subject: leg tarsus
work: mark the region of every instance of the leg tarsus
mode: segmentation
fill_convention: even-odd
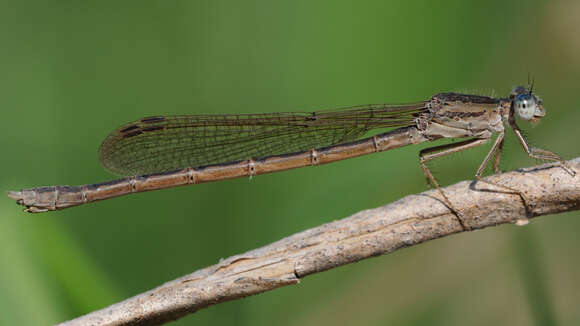
[[[553,152],[537,148],[534,148],[530,146],[517,125],[512,115],[508,121],[517,137],[520,143],[524,149],[531,158],[547,160],[558,162],[560,167],[561,167],[568,173],[572,176],[576,176],[576,172],[569,167],[568,165],[560,156]]]
[[[577,173],[572,169],[570,168],[566,161],[565,161],[558,155],[556,153],[538,148],[531,148],[528,154],[530,158],[539,159],[553,161],[557,165],[563,169],[569,174],[574,177]]]

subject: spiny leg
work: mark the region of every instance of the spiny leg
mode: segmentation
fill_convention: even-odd
[[[429,181],[437,188],[445,203],[457,218],[460,224],[464,230],[469,231],[470,227],[465,222],[461,214],[454,206],[445,194],[436,180],[426,165],[426,162],[434,159],[469,149],[483,144],[487,142],[490,138],[474,138],[469,140],[433,147],[424,149],[419,152],[420,163]]]
[[[508,121],[513,130],[517,137],[519,142],[527,153],[529,157],[537,159],[552,161],[557,163],[561,167],[568,173],[572,176],[576,176],[576,172],[570,168],[566,162],[558,155],[556,153],[538,148],[530,147],[527,141],[523,135],[521,131],[517,125],[514,118],[510,117]]]

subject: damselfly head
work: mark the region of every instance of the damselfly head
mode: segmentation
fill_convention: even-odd
[[[541,99],[533,94],[530,90],[522,86],[517,86],[519,87],[514,88],[511,94],[510,93],[510,98],[512,101],[513,108],[517,116],[523,120],[527,120],[531,122],[538,122],[541,118],[545,116],[545,111]]]

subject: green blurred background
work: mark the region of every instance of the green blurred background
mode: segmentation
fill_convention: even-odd
[[[94,183],[114,179],[99,166],[96,150],[106,135],[121,124],[144,116],[163,114],[232,113],[309,110],[382,102],[399,103],[421,100],[441,91],[474,91],[505,96],[513,86],[526,83],[529,72],[535,79],[535,89],[542,97],[549,115],[535,129],[522,122],[533,144],[555,151],[569,159],[580,155],[578,140],[580,136],[580,43],[579,32],[580,2],[572,1],[253,1],[3,1],[0,5],[0,88],[1,132],[0,189],[9,190],[45,185]],[[45,325],[70,319],[124,299],[232,255],[264,245],[294,233],[427,189],[417,157],[420,145],[328,165],[267,175],[140,194],[41,215],[27,215],[7,197],[0,198],[0,325]],[[382,325],[387,324],[410,325],[579,325],[579,212],[536,219],[525,228],[507,225],[445,238],[305,278],[302,284],[215,306],[179,320],[175,325]],[[444,185],[471,178],[489,146],[436,162],[432,167]],[[510,134],[506,147],[504,169],[534,165]]]

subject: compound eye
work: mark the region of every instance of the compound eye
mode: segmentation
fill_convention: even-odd
[[[530,94],[519,94],[514,101],[514,106],[515,112],[518,116],[520,118],[524,120],[531,120],[534,116],[537,110],[537,106],[535,98]]]

